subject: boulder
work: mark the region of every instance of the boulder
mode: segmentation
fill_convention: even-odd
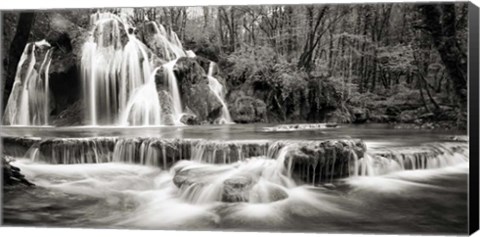
[[[178,59],[175,66],[174,71],[180,86],[180,90],[184,91],[188,88],[195,84],[197,84],[203,81],[208,81],[206,77],[206,72],[198,62],[193,58],[183,57]]]
[[[159,100],[161,101],[160,106],[161,106],[162,122],[164,124],[174,124],[174,119],[171,115],[173,114],[172,100],[169,92],[163,89],[159,89],[158,92]]]
[[[328,182],[336,178],[348,177],[349,173],[349,162],[353,161],[353,159],[363,157],[366,150],[365,144],[360,140],[332,140],[330,141],[316,142],[301,144],[290,148],[285,158],[285,165],[296,179],[309,183],[317,183]]]
[[[248,202],[249,200],[249,196],[253,183],[252,177],[248,177],[240,176],[239,177],[235,177],[227,179],[223,183],[222,201],[225,202]]]
[[[183,124],[188,125],[198,125],[199,123],[196,115],[192,114],[184,114],[181,118],[180,120]]]
[[[249,201],[253,203],[266,203],[278,201],[285,199],[289,196],[283,187],[270,183],[267,184],[263,184],[262,187],[263,191],[259,193],[254,190],[255,191],[250,193]],[[254,187],[251,189],[255,189],[255,185]]]
[[[205,72],[195,59],[183,57],[179,59],[176,64],[174,69],[180,88],[179,88],[183,104],[190,108],[197,117],[199,122],[205,122],[213,123],[221,114],[222,108],[223,106],[220,100],[211,90],[208,84],[208,79],[206,76]]]
[[[3,185],[8,186],[20,185],[29,186],[34,186],[34,184],[27,180],[23,174],[22,175],[19,168],[12,165],[11,165],[9,161],[7,161],[7,158],[2,155],[2,163],[3,181]]]
[[[255,190],[259,177],[239,175],[225,179],[221,184],[217,183],[219,195],[217,201],[228,202],[226,203],[243,202],[264,203],[273,202],[285,199],[289,196],[283,188],[277,185],[269,183],[263,183],[260,190]],[[209,166],[201,166],[195,165],[190,167],[188,162],[184,162],[173,168],[175,173],[172,182],[179,188],[180,192],[189,192],[193,189],[199,190],[205,188],[211,188],[207,186],[212,184],[212,180],[218,179],[225,175],[225,172],[231,171],[231,169],[226,169]]]

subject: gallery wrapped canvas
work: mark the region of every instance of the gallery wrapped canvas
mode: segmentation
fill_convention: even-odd
[[[2,127],[2,226],[23,226],[179,230],[307,232],[330,233],[465,234],[478,227],[478,205],[469,204],[469,194],[478,200],[478,190],[468,187],[478,181],[478,147],[472,146],[472,138],[478,145],[478,92],[468,86],[478,84],[478,8],[467,2],[435,3],[380,3],[357,4],[193,6],[2,11]]]

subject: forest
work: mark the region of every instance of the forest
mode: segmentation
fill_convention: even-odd
[[[198,57],[216,62],[220,70],[219,75],[227,90],[226,97],[233,120],[238,123],[328,122],[337,123],[388,123],[421,128],[467,129],[467,69],[468,7],[467,3],[428,4],[376,3],[378,4],[225,6],[142,8],[129,9],[130,21],[139,28],[146,20],[155,21],[176,32],[185,49],[192,50]],[[27,42],[45,38],[58,48],[57,58],[74,58],[87,27],[89,14],[96,11],[125,12],[121,9],[102,9],[98,10],[67,10],[54,13],[46,11],[3,13],[3,45],[4,107],[13,83],[16,66]],[[64,99],[60,100],[52,114],[57,117],[72,114],[79,96],[70,89],[79,83],[73,81],[78,70],[73,59],[68,59],[51,69],[52,90],[60,91]]]

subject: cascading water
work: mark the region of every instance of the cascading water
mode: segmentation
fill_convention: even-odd
[[[175,125],[179,125],[183,124],[180,121],[183,111],[181,101],[181,99],[178,86],[177,79],[174,72],[174,67],[177,61],[177,59],[175,59],[163,65],[164,78],[166,79],[166,82],[168,86],[172,103],[173,112],[171,115],[173,121]]]
[[[153,72],[150,78],[147,83],[141,86],[133,92],[133,94],[121,116],[121,120],[120,124],[123,125],[145,126],[156,125],[162,124],[162,114],[160,100],[158,96],[158,92],[156,88],[155,80],[155,76],[157,72],[160,68],[156,68]]]
[[[4,124],[9,125],[21,125],[25,126],[38,125],[49,125],[50,106],[49,71],[51,62],[52,50],[50,49],[46,52],[39,68],[35,68],[37,62],[36,57],[37,49],[41,49],[51,47],[49,43],[44,40],[33,43],[28,43],[25,48],[18,64],[13,87],[9,97],[7,103],[3,117]]]
[[[435,143],[433,144],[429,144],[423,147],[407,147],[393,148],[377,150],[373,149],[372,151],[366,153],[365,156],[360,158],[356,157],[354,159],[353,171],[352,176],[376,176],[399,171],[408,170],[434,169],[452,166],[468,162],[468,144],[448,143]]]
[[[311,184],[328,183],[340,178],[363,176],[377,176],[406,170],[435,169],[453,166],[468,162],[468,145],[464,143],[431,143],[416,147],[398,147],[386,149],[373,149],[367,152],[362,152],[364,144],[354,140],[326,141],[274,141],[262,140],[240,141],[222,141],[195,139],[135,138],[113,138],[106,137],[97,139],[77,138],[65,138],[47,139],[42,141],[23,139],[21,143],[29,144],[35,152],[26,152],[35,156],[31,159],[52,163],[68,164],[87,163],[122,162],[155,166],[167,170],[180,160],[190,160],[195,163],[207,164],[212,166],[219,165],[226,165],[235,168],[239,164],[247,163],[252,159],[263,159],[272,160],[272,169],[266,167],[263,172],[276,177],[281,173],[290,179],[297,180]],[[14,149],[12,155],[19,154]]]
[[[364,143],[359,140],[231,140],[179,139],[156,137],[127,137],[76,138],[4,138],[4,144],[18,146],[5,150],[6,155],[22,154],[20,147],[30,147],[24,158],[12,163],[20,168],[27,178],[40,187],[32,193],[45,191],[49,193],[42,202],[62,203],[57,212],[65,211],[61,217],[71,215],[72,210],[85,213],[86,225],[112,225],[126,227],[161,228],[272,228],[313,228],[320,225],[316,220],[328,220],[333,222],[321,221],[321,230],[329,226],[335,228],[349,226],[355,230],[370,219],[372,224],[384,223],[386,227],[404,222],[395,217],[385,220],[395,213],[408,216],[404,226],[411,226],[411,220],[429,220],[424,216],[419,216],[419,208],[423,208],[420,212],[431,213],[433,207],[457,208],[463,199],[452,198],[465,195],[468,168],[468,144],[464,142],[426,142],[416,146],[372,146],[366,153]],[[38,200],[39,193],[32,196],[26,195],[22,198]],[[372,208],[380,217],[371,221]],[[442,215],[435,213],[433,222],[437,224]],[[10,201],[6,203],[7,209],[16,205]],[[412,206],[410,200],[414,200],[418,205]],[[71,205],[65,205],[65,201],[75,203]],[[97,210],[109,210],[99,214]],[[362,223],[352,227],[350,223]],[[75,198],[64,198],[68,194]],[[8,215],[7,220],[14,218]]]
[[[90,18],[91,32],[83,46],[81,56],[81,71],[83,98],[85,109],[84,123],[92,126],[107,125],[137,126],[182,125],[183,110],[178,82],[173,69],[178,59],[182,57],[196,57],[193,52],[184,50],[178,37],[175,33],[152,21],[146,23],[143,39],[147,46],[135,37],[133,28],[129,24],[126,16],[122,18],[112,13],[105,12],[93,14]],[[49,71],[52,51],[48,51],[38,69],[36,68],[35,47],[42,48],[49,44],[37,42],[32,44],[28,44],[19,63],[14,85],[4,115],[4,123],[8,125],[48,125],[50,111]],[[208,80],[211,89],[220,100],[223,106],[222,115],[218,123],[232,123],[224,97],[223,87],[209,72]],[[161,68],[167,89],[159,88],[156,82],[156,74]],[[159,90],[165,90],[169,97],[164,101],[160,100]],[[163,108],[171,108],[164,112]]]
[[[185,52],[179,39],[175,32],[171,31],[167,32],[164,27],[156,22],[152,21],[147,23],[147,27],[152,28],[148,30],[151,31],[152,38],[146,38],[147,42],[146,42],[149,46],[155,50],[160,57],[167,61],[171,61],[179,58],[187,56],[186,52]]]
[[[225,101],[225,93],[223,85],[215,78],[214,79],[213,74],[214,62],[210,62],[207,76],[208,76],[209,87],[210,89],[215,95],[219,100],[222,105],[222,111],[221,116],[218,120],[219,125],[220,124],[233,124],[228,107]]]
[[[91,125],[114,124],[120,114],[125,110],[130,98],[136,89],[149,82],[152,67],[144,47],[141,42],[128,32],[128,27],[120,18],[113,14],[109,13],[97,13],[91,16],[90,23],[92,27],[91,35],[85,44],[82,51],[81,70],[84,83],[84,94],[87,116]]]
[[[141,42],[129,31],[131,27],[116,15],[108,13],[96,13],[91,18],[92,32],[89,40],[85,43],[82,53],[82,72],[84,83],[84,94],[88,117],[91,125],[110,125],[116,123],[125,126],[154,126],[170,124],[165,121],[172,121],[176,125],[182,125],[180,121],[183,111],[177,81],[173,69],[178,58],[187,56],[175,32],[171,31],[167,32],[164,27],[154,22],[148,22],[145,36],[146,44],[157,53],[161,60],[168,61],[160,67],[153,69],[153,59],[149,58],[146,45]],[[155,77],[159,69],[163,71],[171,101],[160,101],[158,93],[158,89],[155,83]],[[162,103],[172,103],[172,109],[171,114],[162,114]],[[163,119],[169,115],[171,119]]]

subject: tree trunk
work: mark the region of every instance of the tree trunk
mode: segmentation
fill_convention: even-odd
[[[454,87],[457,102],[461,109],[466,108],[467,102],[467,60],[466,55],[463,54],[456,39],[456,29],[455,4],[442,4],[443,11],[441,12],[438,5],[420,5],[419,8],[424,17],[424,22],[427,29],[431,35],[434,44],[442,59]]]

